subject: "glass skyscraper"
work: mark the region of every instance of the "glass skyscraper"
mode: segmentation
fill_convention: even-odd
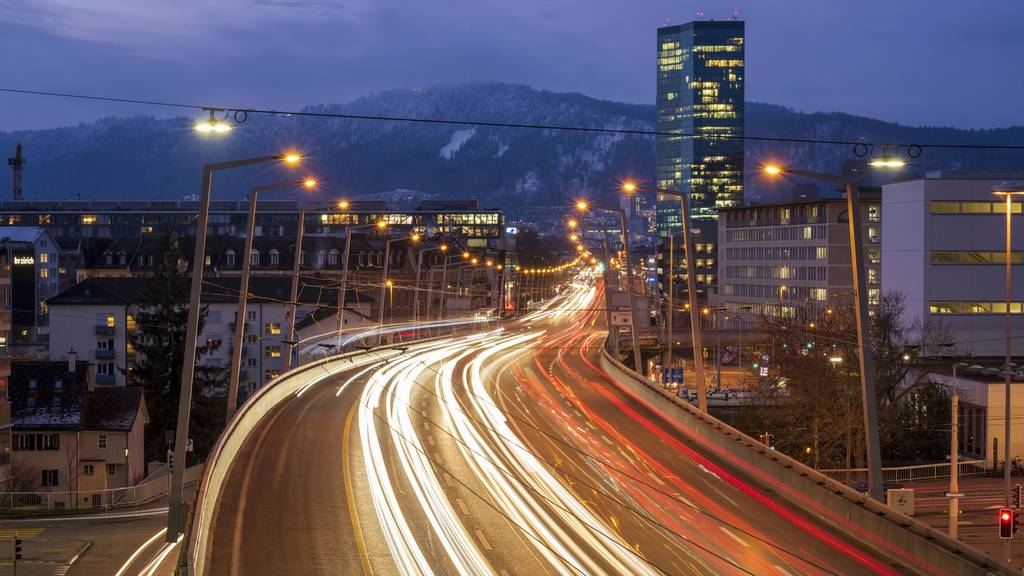
[[[657,35],[657,120],[656,171],[658,187],[681,191],[689,195],[691,218],[694,229],[696,279],[699,291],[716,282],[717,209],[740,205],[743,197],[744,144],[742,140],[731,136],[743,136],[744,119],[744,21],[695,21],[685,24],[659,28]],[[682,229],[679,200],[670,196],[659,196],[657,206],[657,232],[663,238]],[[681,250],[676,250],[674,268],[677,279],[685,280]]]

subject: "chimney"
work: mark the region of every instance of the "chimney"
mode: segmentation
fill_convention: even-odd
[[[77,358],[77,354],[73,348],[69,350],[67,355],[68,361],[68,366],[67,371],[72,374],[76,372]]]

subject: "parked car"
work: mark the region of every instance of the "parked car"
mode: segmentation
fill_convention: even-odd
[[[990,367],[982,370],[981,375],[989,377],[995,377],[1000,375],[1000,369],[995,367]]]
[[[971,365],[964,371],[968,374],[977,374],[981,373],[984,369],[984,367],[979,365]]]

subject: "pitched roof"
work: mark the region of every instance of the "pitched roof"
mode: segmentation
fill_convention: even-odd
[[[135,423],[144,401],[143,390],[138,386],[122,387],[97,388],[86,394],[85,419],[83,429],[93,431],[129,431]]]
[[[12,361],[7,393],[11,403],[12,424],[14,428],[27,429],[81,430],[84,396],[88,374],[88,361],[77,361],[75,373],[67,372],[68,362],[26,362]]]

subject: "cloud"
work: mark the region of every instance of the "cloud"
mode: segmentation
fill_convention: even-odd
[[[0,4],[0,21],[10,24],[32,27],[57,36],[109,45],[141,54],[162,58],[173,57],[174,52],[168,52],[168,46],[173,46],[192,52],[214,46],[229,50],[231,45],[223,40],[237,32],[256,32],[276,25],[306,22],[349,24],[356,22],[372,9],[373,0],[171,0],[27,0],[23,2]]]

